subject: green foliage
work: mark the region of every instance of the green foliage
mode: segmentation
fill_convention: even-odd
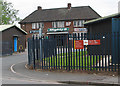
[[[0,0],[0,25],[2,21],[2,0]]]
[[[2,0],[1,2],[0,0],[0,9],[2,9],[1,13],[2,12],[1,14],[0,12],[1,20],[0,25],[5,24],[12,24],[16,21],[19,21],[20,19],[17,15],[19,10],[14,9],[12,3],[8,3],[8,2]]]

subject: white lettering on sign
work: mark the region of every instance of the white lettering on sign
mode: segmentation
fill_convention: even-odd
[[[88,45],[100,45],[100,40],[89,40],[88,43]]]
[[[64,31],[68,31],[70,29],[68,28],[48,28],[47,32],[48,31],[49,32],[53,32],[62,31],[60,32]]]

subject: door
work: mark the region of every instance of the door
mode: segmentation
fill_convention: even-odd
[[[14,38],[14,52],[17,52],[17,39],[19,38],[15,37]]]

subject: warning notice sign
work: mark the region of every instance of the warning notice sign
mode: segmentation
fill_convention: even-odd
[[[83,49],[84,48],[83,41],[84,40],[74,40],[74,48],[77,49]]]
[[[100,45],[100,40],[74,40],[74,48],[77,49],[84,49],[84,45]]]
[[[88,45],[100,45],[100,40],[89,40],[88,43]]]

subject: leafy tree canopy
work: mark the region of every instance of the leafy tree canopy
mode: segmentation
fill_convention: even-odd
[[[19,21],[20,19],[17,15],[19,10],[17,10],[13,8],[13,4],[12,3],[8,3],[7,1],[0,0],[0,11],[1,9],[0,16],[0,22],[1,20],[0,25],[7,24],[12,24],[16,21]]]

